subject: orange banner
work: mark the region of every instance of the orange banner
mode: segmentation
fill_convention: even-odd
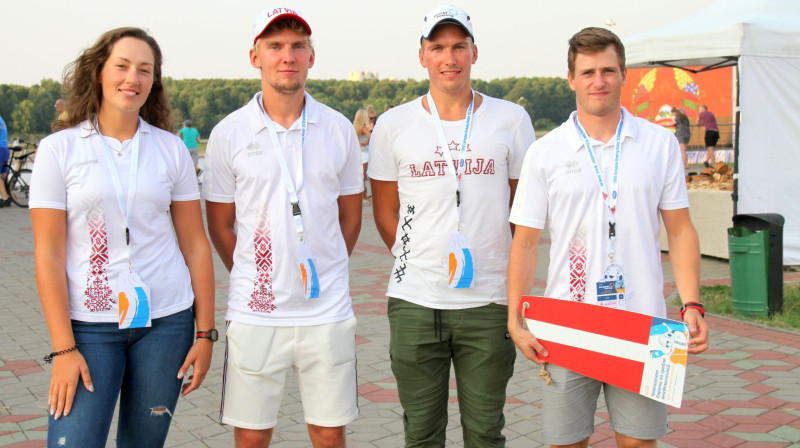
[[[729,67],[698,73],[692,73],[683,69],[661,67],[627,69],[627,80],[622,92],[622,104],[634,115],[658,123],[666,125],[672,120],[671,109],[675,107],[683,108],[692,124],[696,123],[700,105],[706,105],[716,116],[722,138],[720,144],[727,140],[732,129],[732,96],[733,68]],[[691,145],[698,144],[702,147],[700,132],[693,132]],[[690,67],[690,69],[697,69],[701,67]]]

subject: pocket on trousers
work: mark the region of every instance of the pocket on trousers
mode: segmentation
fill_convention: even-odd
[[[344,321],[331,325],[330,330],[327,335],[329,348],[328,352],[330,357],[328,361],[331,366],[338,366],[355,362],[355,337],[357,322],[356,317],[352,317]]]
[[[232,321],[226,331],[226,338],[229,349],[228,358],[236,368],[244,372],[253,373],[258,373],[263,371],[270,357],[273,347],[273,342],[275,335],[274,328],[254,326]]]

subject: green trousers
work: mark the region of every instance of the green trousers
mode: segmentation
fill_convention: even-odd
[[[516,353],[514,343],[507,335],[507,306],[493,304],[476,308],[456,310],[437,310],[413,304],[400,299],[390,298],[388,303],[391,367],[396,379],[400,400],[404,410],[403,420],[407,447],[422,448],[444,447],[448,417],[447,405],[450,394],[450,371],[451,361],[455,372],[457,392],[465,448],[504,447],[506,438],[501,433],[505,423],[503,412],[506,396],[506,386],[512,375]]]

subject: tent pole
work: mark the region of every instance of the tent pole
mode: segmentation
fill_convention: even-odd
[[[736,78],[735,83],[735,98],[734,131],[734,137],[733,148],[734,146],[733,190],[731,195],[733,202],[733,214],[734,216],[738,214],[738,186],[739,164],[739,139],[740,117],[740,103],[739,99],[740,93],[740,76],[739,71],[740,65],[737,63],[734,73]]]

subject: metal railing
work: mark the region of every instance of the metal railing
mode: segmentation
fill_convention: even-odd
[[[718,123],[720,138],[717,144],[717,148],[732,148],[733,146],[734,132],[735,128],[733,123]],[[705,130],[702,125],[692,124],[690,128],[691,133],[691,137],[688,145],[688,149],[693,150],[698,150],[705,149],[705,143],[704,139],[705,135]]]

